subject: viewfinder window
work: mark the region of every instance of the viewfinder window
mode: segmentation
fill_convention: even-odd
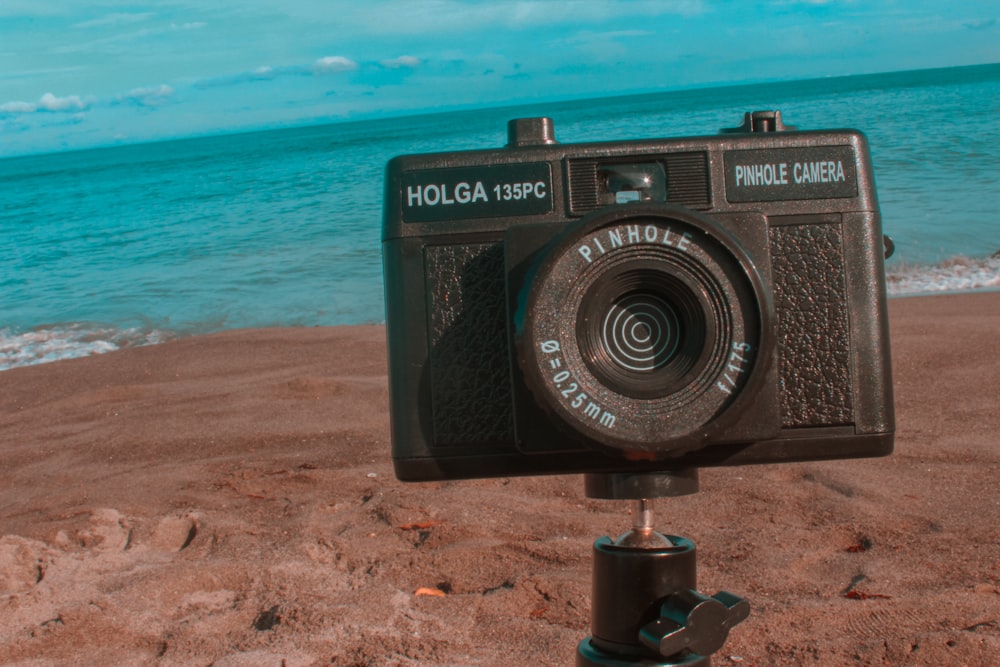
[[[646,163],[608,164],[598,166],[598,197],[601,205],[622,204],[633,202],[666,202],[667,191],[665,170],[660,162],[648,162]]]

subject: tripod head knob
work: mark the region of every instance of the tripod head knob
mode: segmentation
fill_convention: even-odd
[[[730,629],[748,617],[750,610],[749,602],[724,590],[709,598],[693,590],[682,590],[668,597],[661,606],[661,616],[639,629],[639,640],[647,647],[665,657],[672,656],[686,650],[698,655],[709,656],[721,648],[726,641]]]

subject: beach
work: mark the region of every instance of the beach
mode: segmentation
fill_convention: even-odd
[[[7,665],[570,665],[590,626],[591,543],[602,535],[618,536],[631,525],[627,502],[586,499],[580,475],[405,484],[393,476],[390,451],[384,328],[373,325],[233,330],[0,372],[0,663]],[[713,665],[988,665],[1000,656],[1000,292],[892,299],[890,309],[897,434],[890,458],[702,469],[700,493],[655,502],[655,524],[662,532],[691,538],[698,547],[699,589],[707,595],[725,589],[749,599],[752,611],[713,659]]]

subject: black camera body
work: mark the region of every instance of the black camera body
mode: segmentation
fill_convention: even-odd
[[[393,459],[398,478],[411,481],[580,472],[645,473],[709,466],[880,456],[892,452],[894,424],[881,222],[865,136],[854,130],[799,131],[783,126],[779,112],[754,112],[741,127],[711,136],[579,144],[557,144],[551,120],[543,118],[511,120],[506,148],[396,157],[387,165],[383,243]]]

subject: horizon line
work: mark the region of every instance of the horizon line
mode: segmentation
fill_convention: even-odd
[[[234,130],[213,130],[146,140],[110,142],[84,147],[0,155],[0,160],[11,160],[126,148],[176,142],[195,141],[206,139],[232,137],[282,131],[366,123],[381,120],[417,119],[452,114],[472,113],[485,110],[498,111],[551,104],[570,104],[601,100],[619,100],[677,94],[685,92],[742,89],[771,85],[807,84],[813,82],[827,82],[959,70],[986,69],[1000,67],[1000,61],[974,64],[819,76],[800,78],[767,78],[737,82],[712,82],[604,95],[587,95],[579,97],[555,97],[548,99],[516,99],[497,104],[455,104],[443,107],[428,107],[381,113],[377,112],[364,112],[342,118],[306,119],[282,123],[264,123],[257,127]],[[914,85],[927,85],[924,80]]]

